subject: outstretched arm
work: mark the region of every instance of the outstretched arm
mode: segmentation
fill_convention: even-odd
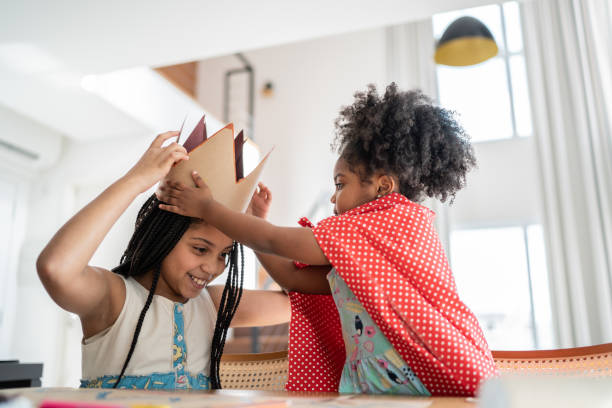
[[[279,227],[257,217],[240,213],[232,210],[214,200],[208,187],[195,171],[192,176],[197,187],[190,187],[177,182],[170,183],[158,192],[158,198],[168,204],[160,204],[161,209],[188,216],[201,218],[233,239],[242,243],[257,251],[299,261],[311,265],[330,265],[328,261],[318,244],[312,231],[306,228]]]

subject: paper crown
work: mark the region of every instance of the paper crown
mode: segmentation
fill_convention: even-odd
[[[206,128],[205,117],[203,116],[183,145],[190,156],[188,161],[182,161],[171,169],[164,180],[179,181],[185,185],[196,186],[191,176],[193,170],[197,171],[211,190],[215,200],[236,211],[244,212],[247,208],[268,157],[269,152],[248,176],[244,177],[243,150],[245,139],[242,130],[234,139],[234,129],[231,123],[208,138]]]

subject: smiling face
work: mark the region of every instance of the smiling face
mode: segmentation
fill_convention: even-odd
[[[233,241],[228,237],[215,228],[203,222],[193,222],[173,249],[161,263],[161,273],[156,291],[157,294],[177,302],[184,302],[199,295],[202,289],[215,278],[221,274],[224,270],[232,248]],[[146,288],[151,286],[142,282]],[[152,274],[146,274],[149,278]]]

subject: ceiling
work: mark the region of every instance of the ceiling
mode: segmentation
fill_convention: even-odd
[[[260,48],[422,19],[438,12],[491,3],[491,0],[334,0],[295,1],[291,0],[236,0],[232,1],[188,0],[169,1],[153,0],[118,0],[96,1],[70,0],[15,0],[0,3],[0,104],[74,140],[83,141],[145,133],[155,130],[159,123],[120,104],[112,103],[112,99],[96,91],[96,79],[104,78],[103,84],[108,84],[107,72],[138,67],[158,67]],[[166,90],[163,77],[152,74],[146,84]],[[140,92],[129,81],[124,92]],[[180,100],[187,105],[196,104],[190,97]]]

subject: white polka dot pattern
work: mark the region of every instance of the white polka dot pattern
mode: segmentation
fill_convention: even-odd
[[[400,194],[393,193],[349,211],[339,216],[327,218],[313,228],[314,235],[326,256],[394,347],[433,395],[473,395],[481,381],[495,374],[495,365],[483,334],[474,315],[459,298],[452,273],[433,224],[434,213],[426,208],[410,201]],[[289,347],[289,375],[287,389],[309,391],[337,391],[343,365],[346,358],[338,314],[331,296],[311,295],[292,293],[290,297],[292,306],[292,316]],[[300,223],[305,226],[313,226],[303,218]]]

